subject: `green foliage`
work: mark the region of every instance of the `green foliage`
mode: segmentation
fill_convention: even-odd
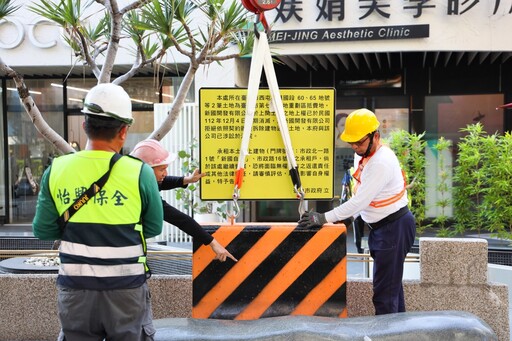
[[[501,238],[508,239],[512,239],[512,195],[510,195],[510,188],[512,181],[512,163],[510,160],[512,153],[512,135],[508,132],[501,136],[493,135],[486,139],[487,156],[486,165],[486,179],[487,187],[484,193],[483,208],[487,224],[486,229]]]
[[[423,139],[424,133],[420,134],[410,133],[404,130],[392,131],[386,142],[395,153],[405,173],[408,186],[408,193],[411,211],[416,218],[417,230],[418,234],[423,233],[426,228],[430,226],[426,221],[425,194],[425,172],[426,164],[425,151],[426,143]]]
[[[166,42],[164,45],[170,44],[168,38],[173,37],[180,43],[186,41],[186,33],[183,26],[180,21],[185,19],[180,16],[184,13],[175,7],[182,7],[185,5],[177,1],[168,1],[161,3],[160,1],[154,0],[149,3],[148,5],[141,8],[140,20],[136,20],[132,21],[132,25],[136,27],[137,29],[145,31],[153,31],[157,33],[160,40]],[[195,9],[197,7],[191,2],[189,2],[187,13]],[[175,14],[180,14],[179,17],[175,17]]]
[[[459,150],[454,175],[455,184],[454,191],[455,215],[457,232],[462,234],[467,230],[480,232],[484,230],[490,232],[499,238],[506,239],[512,239],[512,197],[510,193],[510,186],[512,178],[512,164],[510,160],[512,153],[512,137],[510,133],[488,135],[479,122],[468,126],[460,131],[467,133],[458,145]]]
[[[0,20],[3,19],[19,9],[21,6],[22,5],[18,5],[16,6],[11,3],[11,0],[2,0],[4,1],[0,1]]]
[[[227,206],[226,202],[220,201],[202,201],[199,196],[200,190],[200,182],[190,184],[185,188],[179,188],[175,190],[175,195],[176,199],[182,202],[186,210],[189,210],[197,214],[209,214],[213,213],[222,218],[227,220]],[[198,153],[198,143],[196,139],[193,139],[187,150],[181,150],[177,152],[178,160],[181,164],[181,171],[183,175],[191,174],[194,170],[199,168],[199,162],[195,157]]]
[[[437,235],[444,237],[452,235],[453,233],[447,226],[448,217],[446,213],[447,207],[451,204],[449,182],[450,175],[448,171],[449,166],[446,163],[444,153],[449,150],[453,143],[441,136],[436,143],[434,147],[437,152],[437,162],[438,180],[435,190],[436,188],[437,195],[436,206],[440,208],[440,213],[435,217],[433,221],[439,228]]]
[[[65,28],[72,27],[76,28],[80,25],[81,17],[84,8],[89,6],[94,1],[90,1],[83,6],[81,0],[62,0],[58,3],[46,0],[40,0],[39,3],[29,6],[29,9],[35,13],[40,15],[60,25]]]
[[[476,231],[480,234],[482,230],[490,232],[499,238],[512,240],[512,195],[510,195],[510,185],[512,181],[512,135],[509,131],[503,135],[496,134],[488,135],[480,122],[461,129],[465,134],[457,145],[458,150],[456,163],[453,169],[453,186],[450,187],[449,167],[443,154],[452,147],[452,143],[443,137],[439,138],[434,146],[437,153],[437,184],[435,188],[437,195],[436,205],[440,212],[432,221],[438,229],[436,235],[440,237],[450,237],[470,231]],[[407,176],[411,210],[416,218],[420,235],[430,224],[425,224],[425,170],[426,166],[424,134],[416,135],[402,130],[392,132],[386,141],[395,152]],[[453,203],[455,225],[453,229],[449,226],[449,219],[446,210]],[[452,190],[453,199],[449,198]]]
[[[479,233],[484,226],[486,221],[485,214],[483,207],[483,199],[488,187],[487,178],[488,158],[489,152],[488,148],[494,148],[496,136],[486,137],[486,134],[481,123],[477,123],[460,130],[468,134],[463,136],[458,144],[457,164],[454,170],[454,205],[456,208],[454,212],[455,224],[455,228],[458,233],[462,233],[467,230],[474,230]]]

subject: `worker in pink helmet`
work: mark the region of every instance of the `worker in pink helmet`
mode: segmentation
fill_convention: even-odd
[[[167,172],[169,164],[176,159],[176,155],[167,151],[157,140],[151,139],[147,139],[138,143],[134,148],[134,150],[129,154],[143,161],[152,167],[158,184],[159,190],[168,190],[180,187],[187,187],[188,184],[198,182],[205,174],[196,169],[190,176],[169,176]],[[214,258],[222,262],[229,258],[236,262],[238,260],[229,252],[211,235],[207,232],[191,217],[172,206],[162,199],[164,215],[164,221],[174,225],[204,245],[209,245],[217,256]]]

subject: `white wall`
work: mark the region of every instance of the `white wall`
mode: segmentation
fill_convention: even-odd
[[[325,42],[280,44],[273,45],[273,50],[280,55],[345,53],[368,52],[403,51],[512,51],[509,34],[512,30],[512,16],[509,12],[510,3],[503,1],[456,1],[460,7],[457,13],[449,15],[447,6],[448,1],[432,0],[425,3],[420,16],[414,17],[417,12],[414,8],[407,8],[421,5],[413,1],[387,1],[381,11],[389,14],[387,18],[376,11],[367,16],[368,9],[365,1],[344,1],[344,16],[341,20],[336,13],[330,21],[320,16],[321,12],[317,1],[302,1],[290,5],[293,0],[282,0],[289,3],[281,15],[291,17],[285,22],[278,20],[271,29],[276,32],[290,30],[382,27],[389,27],[395,25],[429,25],[429,34],[427,38],[401,39],[362,40],[357,41],[345,40]],[[8,18],[17,25],[0,25],[0,51],[3,59],[9,66],[40,66],[73,65],[76,61],[73,54],[60,37],[61,31],[56,26],[41,25],[36,22],[42,18],[27,9],[28,5],[38,2],[33,0],[18,0],[13,3],[23,7]],[[133,61],[129,50],[121,49],[116,63],[131,65]],[[181,54],[174,50],[167,55],[166,63],[188,62]],[[266,11],[267,22],[272,22],[279,12],[275,10]],[[192,20],[193,24],[204,25],[205,21],[200,16]],[[119,0],[120,7],[128,4],[130,0]],[[102,8],[97,3],[87,13],[94,14],[94,8]],[[495,12],[496,3],[500,5]],[[14,48],[4,46],[13,46],[19,44]]]
[[[161,140],[162,145],[169,151],[175,153],[181,150],[188,150],[191,142],[194,137],[198,137],[199,121],[199,114],[197,104],[186,104],[170,132]],[[164,222],[164,228],[162,234],[156,239],[159,241],[184,242],[192,242],[191,237],[171,224]],[[154,122],[155,126],[159,126],[166,118],[171,105],[166,103],[154,104]],[[161,197],[171,205],[184,212],[186,211],[181,203],[175,199],[175,194],[173,190],[161,192]],[[179,158],[168,167],[169,175],[179,176],[183,175],[181,171],[181,164]],[[192,213],[188,212],[189,216]]]
[[[509,303],[512,298],[512,266],[508,266],[493,264],[488,264],[488,280],[491,282],[496,282],[506,284],[508,285],[509,297]],[[512,309],[512,308],[509,304],[509,308]]]
[[[12,0],[13,5],[21,5],[21,8],[0,22],[0,51],[3,61],[11,67],[22,66],[72,66],[81,67],[82,63],[77,60],[71,49],[62,38],[62,29],[49,22],[39,22],[44,19],[28,9],[29,5],[41,2],[32,0]],[[115,63],[119,65],[133,65],[132,45],[130,39],[123,39]],[[178,53],[175,49],[171,49],[163,62],[170,63],[187,63],[189,59]],[[92,24],[100,18],[96,13],[104,7],[95,3],[86,10],[84,15]],[[120,7],[133,1],[119,0]],[[87,2],[82,0],[82,4]]]

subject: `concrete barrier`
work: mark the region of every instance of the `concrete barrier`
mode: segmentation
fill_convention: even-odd
[[[192,317],[197,318],[252,320],[262,318],[291,315],[338,317],[347,317],[346,296],[347,263],[346,254],[346,227],[342,224],[326,224],[320,229],[296,229],[297,223],[237,223],[233,225],[229,224],[202,226],[237,258],[239,262],[227,261],[222,263],[215,260],[215,256],[210,247],[194,242],[192,274],[193,278],[193,300]]]
[[[487,282],[487,240],[470,238],[466,239],[420,238],[420,271],[421,275],[419,280],[404,280],[404,291],[408,312],[457,310],[473,314],[488,324],[498,337],[498,341],[510,341],[508,286],[504,284]],[[56,303],[57,292],[55,285],[56,275],[6,275],[0,275],[0,340],[19,341],[38,341],[55,340],[60,328],[57,316]],[[192,306],[192,276],[177,276],[155,275],[148,281],[152,294],[154,319],[175,318],[191,318]],[[348,278],[346,292],[348,317],[368,317],[374,314],[372,302],[372,280]]]

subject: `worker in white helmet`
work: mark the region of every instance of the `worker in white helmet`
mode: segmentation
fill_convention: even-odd
[[[133,123],[131,99],[121,86],[108,83],[94,86],[85,97],[83,112],[85,116],[83,127],[88,139],[85,150],[55,158],[43,175],[32,227],[35,237],[45,240],[61,240],[59,251],[60,266],[57,278],[58,296],[58,313],[62,329],[57,340],[124,340],[129,341],[152,340],[156,330],[152,323],[151,300],[147,280],[151,273],[146,261],[147,257],[146,239],[158,236],[162,232],[163,214],[159,192],[151,168],[142,161],[120,154],[128,135],[129,126]]]
[[[152,167],[160,190],[168,190],[180,187],[186,187],[188,184],[198,182],[206,173],[200,173],[197,168],[190,176],[169,176],[167,170],[170,163],[176,159],[176,155],[168,152],[157,140],[151,139],[147,139],[138,143],[134,148],[130,155],[138,158]],[[214,258],[222,262],[229,258],[236,262],[238,260],[229,252],[211,235],[207,232],[191,217],[172,206],[162,198],[164,213],[164,220],[169,223],[174,225],[204,245],[209,245],[217,256]]]

